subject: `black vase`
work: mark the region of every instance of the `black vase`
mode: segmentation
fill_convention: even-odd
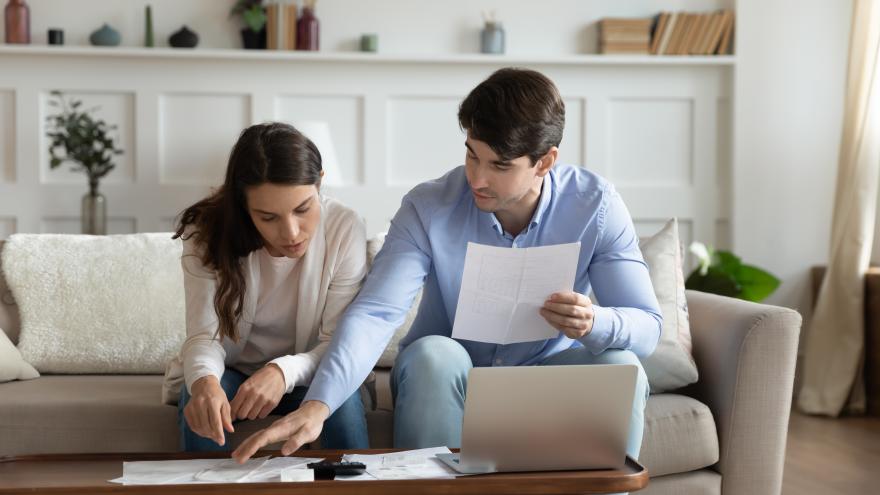
[[[197,46],[199,39],[197,34],[184,25],[181,29],[171,35],[169,39],[169,45],[176,48],[193,48]]]
[[[245,49],[266,49],[267,45],[266,31],[265,28],[257,32],[254,31],[249,28],[245,28],[241,30],[242,42]]]

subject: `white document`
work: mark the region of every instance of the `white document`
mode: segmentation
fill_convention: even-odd
[[[281,471],[280,476],[280,481],[285,482],[309,482],[314,481],[314,470],[302,467],[294,467]]]
[[[172,484],[192,482],[194,474],[217,464],[218,459],[195,459],[189,460],[123,462],[123,476],[110,481],[116,483],[131,485],[149,485]]]
[[[452,478],[460,475],[436,458],[436,453],[452,453],[447,447],[430,448],[398,452],[386,454],[368,455],[352,454],[343,456],[343,460],[351,462],[360,462],[366,464],[366,474],[376,479],[383,480],[442,478]],[[364,480],[366,475],[360,475],[350,479]]]
[[[468,243],[460,293],[452,333],[452,338],[498,344],[508,344],[543,340],[557,337],[559,332],[542,317],[539,311],[549,296],[555,292],[571,291],[574,286],[580,249],[580,242],[556,245],[525,248],[505,248]]]
[[[305,467],[310,463],[323,461],[323,458],[278,457],[270,459],[257,470],[249,475],[244,481],[249,483],[262,482],[291,481],[301,481],[298,479],[285,479],[284,473],[303,470],[313,471]],[[297,477],[293,473],[288,478]],[[300,480],[305,481],[305,479]]]
[[[194,475],[194,481],[221,483],[235,483],[244,481],[251,473],[254,473],[262,467],[269,459],[268,457],[250,459],[243,464],[239,464],[233,459],[228,459],[222,460],[214,465],[199,472]]]
[[[264,457],[250,460],[243,465],[238,465],[233,459],[207,459],[123,462],[123,476],[109,482],[130,485],[191,484],[200,483],[265,482],[281,481],[282,471],[302,467],[309,463],[324,460],[319,458],[278,457],[273,458]]]

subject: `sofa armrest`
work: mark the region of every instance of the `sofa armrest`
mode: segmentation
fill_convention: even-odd
[[[707,405],[714,415],[719,436],[720,458],[715,468],[722,473],[722,494],[777,494],[781,491],[788,423],[790,411],[798,341],[802,320],[800,315],[791,309],[754,303],[696,291],[687,291],[694,356],[700,375],[699,381],[686,392]]]

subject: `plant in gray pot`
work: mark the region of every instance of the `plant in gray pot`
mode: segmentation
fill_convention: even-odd
[[[50,158],[50,168],[54,169],[66,162],[71,162],[74,171],[82,171],[86,173],[89,185],[89,192],[82,198],[82,230],[83,234],[101,235],[106,234],[107,219],[106,210],[106,198],[98,192],[99,180],[110,172],[115,166],[113,162],[114,157],[122,154],[124,150],[117,148],[110,133],[118,127],[109,124],[93,115],[97,108],[82,109],[82,101],[65,97],[60,91],[52,91],[49,105],[58,109],[58,113],[48,116],[46,134],[49,139],[48,151]]]
[[[239,15],[244,23],[245,27],[241,29],[242,42],[245,49],[265,49],[267,45],[266,34],[266,29],[267,15],[261,0],[237,0],[230,12],[230,17]]]

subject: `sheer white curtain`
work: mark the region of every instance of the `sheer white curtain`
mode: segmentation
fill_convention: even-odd
[[[838,167],[829,262],[807,337],[802,387],[798,399],[798,407],[807,413],[837,416],[848,406],[849,410],[859,412],[865,409],[864,384],[862,378],[864,343],[864,274],[869,264],[874,236],[880,157],[880,73],[877,66],[880,61],[880,0],[854,0],[843,130]]]

